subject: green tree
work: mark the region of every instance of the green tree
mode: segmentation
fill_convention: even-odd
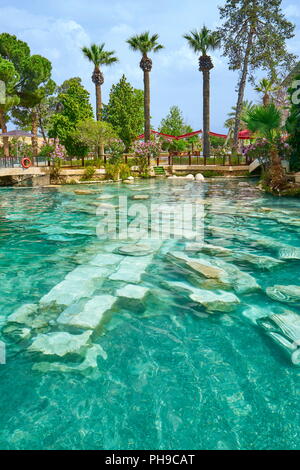
[[[243,100],[241,115],[240,122],[239,131],[247,129],[247,125],[244,119],[246,117],[247,117],[248,113],[254,109],[255,107],[254,103],[247,100],[245,100],[244,102]],[[228,128],[230,133],[234,132],[235,120],[236,112],[236,108],[235,106],[231,108],[232,110],[229,114],[228,112],[228,117],[224,124],[226,128]]]
[[[18,104],[20,99],[18,95],[18,91],[19,85],[24,81],[24,66],[30,56],[30,50],[28,46],[25,42],[18,40],[16,36],[6,33],[2,33],[0,36],[0,56],[1,60],[0,67],[1,80],[5,83],[6,91],[5,103],[1,105],[0,112],[0,125],[3,132],[7,132],[7,122],[9,119],[9,112],[14,105]],[[9,156],[9,143],[8,138],[3,138],[4,150],[4,155]]]
[[[36,155],[38,150],[37,141],[38,116],[37,107],[47,94],[53,93],[55,85],[51,78],[51,63],[44,57],[37,55],[30,55],[30,49],[28,45],[14,36],[4,33],[0,35],[0,57],[12,64],[18,76],[18,81],[15,80],[13,88],[8,85],[7,87],[14,96],[14,100],[7,100],[7,103],[11,103],[12,113],[15,120],[20,127],[24,127],[31,128],[33,136],[32,140],[33,154]],[[10,118],[7,114],[6,119]]]
[[[169,111],[168,115],[164,118],[162,120],[158,131],[165,134],[177,136],[192,132],[192,128],[184,122],[184,119],[181,111],[178,106],[172,106]],[[168,144],[164,143],[163,146],[164,149],[168,149],[174,151],[184,151],[188,144],[194,143],[198,140],[197,137],[193,137],[193,138],[185,140],[180,140],[178,141],[174,140]]]
[[[23,77],[23,72],[24,66],[30,56],[30,49],[28,45],[24,42],[18,39],[15,35],[11,35],[7,33],[2,33],[0,36],[0,56],[4,59],[14,64],[15,69],[20,76],[20,81],[17,83],[22,83]]]
[[[58,90],[57,101],[60,105],[60,112],[55,113],[50,119],[49,128],[49,137],[58,138],[62,144],[66,147],[69,155],[74,156],[85,156],[88,150],[86,146],[80,147],[78,142],[74,141],[74,131],[79,123],[88,119],[93,119],[93,111],[89,100],[90,96],[88,91],[83,86],[80,79],[76,77],[65,81],[62,86]]]
[[[95,121],[92,119],[88,119],[82,122],[79,122],[73,134],[76,140],[81,141],[85,145],[87,145],[90,150],[95,152],[99,146],[104,146],[109,144],[112,140],[117,138],[117,135],[111,124],[107,123],[108,122]]]
[[[242,107],[247,79],[254,80],[254,70],[259,69],[267,70],[272,80],[276,76],[276,69],[291,63],[295,57],[287,52],[286,41],[294,36],[294,25],[285,19],[281,9],[282,0],[227,0],[225,6],[219,7],[221,19],[223,23],[219,30],[224,50],[223,55],[229,59],[230,70],[240,71],[234,131],[234,146],[238,148],[238,136]]]
[[[272,93],[275,93],[279,88],[274,82],[273,80],[270,80],[266,78],[263,79],[262,78],[256,87],[255,86],[255,91],[256,91],[263,94],[263,102],[264,106],[268,106],[270,104]]]
[[[203,75],[203,155],[210,158],[210,141],[209,137],[210,127],[210,72],[214,66],[211,58],[208,54],[209,51],[213,51],[220,47],[220,38],[218,33],[210,30],[205,26],[199,31],[192,31],[188,34],[184,35],[184,37],[187,41],[191,49],[196,53],[200,52],[199,63],[199,69]]]
[[[289,138],[288,141],[292,148],[292,154],[290,158],[290,166],[292,171],[300,171],[300,102],[299,98],[300,94],[300,74],[295,79],[295,83],[298,83],[297,88],[290,88],[289,90],[290,100],[292,104],[290,110],[290,114],[287,120],[286,124],[286,128],[289,134]]]
[[[143,107],[144,99],[144,95],[142,90],[134,89],[123,74],[118,84],[112,86],[110,93],[108,105],[104,107],[104,119],[112,125],[119,137],[123,142],[125,146],[125,150],[128,151],[135,138],[143,132],[144,116],[144,111]]]
[[[55,83],[51,78],[52,66],[49,60],[39,55],[33,55],[28,58],[23,67],[23,80],[19,87],[18,94],[20,98],[20,102],[18,107],[13,109],[12,114],[15,119],[14,122],[18,124],[21,127],[30,126],[33,137],[32,138],[33,155],[37,157],[38,151],[38,142],[37,138],[39,123],[39,106],[47,96],[52,95],[55,89]]]
[[[158,43],[159,35],[157,34],[150,36],[150,32],[145,32],[145,33],[131,37],[127,42],[132,50],[140,52],[142,54],[142,58],[140,62],[140,67],[143,71],[144,75],[144,126],[145,142],[150,141],[151,132],[150,125],[150,73],[152,69],[152,60],[147,56],[151,52],[155,53],[159,51],[165,47]]]
[[[283,170],[280,159],[278,149],[278,141],[281,135],[281,114],[280,112],[273,103],[272,103],[267,106],[257,106],[251,111],[250,111],[245,119],[249,130],[266,139],[271,146],[270,157],[271,164],[267,180],[268,185],[272,191],[279,191],[286,183]]]
[[[20,77],[12,63],[0,57],[0,79],[5,85],[5,93],[4,102],[0,103],[0,126],[3,133],[7,132],[7,122],[9,118],[8,115],[9,110],[15,105],[19,103],[19,98],[15,90],[15,86],[18,82]],[[9,141],[8,137],[3,137],[4,156],[9,156]]]
[[[172,135],[178,136],[186,133],[187,126],[184,121],[182,113],[178,106],[172,106],[169,111],[168,115],[164,118],[162,120],[159,128],[159,132],[167,134]]]
[[[83,47],[82,51],[85,57],[94,65],[94,69],[92,77],[92,80],[95,85],[96,93],[96,117],[97,121],[102,120],[102,98],[101,87],[104,82],[104,76],[100,68],[102,65],[108,66],[114,64],[119,60],[115,56],[115,51],[104,51],[105,44],[104,43],[100,45],[92,44],[89,49],[88,47]]]

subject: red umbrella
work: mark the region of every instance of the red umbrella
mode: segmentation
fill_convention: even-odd
[[[252,138],[252,134],[249,130],[245,129],[247,130],[240,131],[239,134],[239,139],[246,140],[250,140]]]

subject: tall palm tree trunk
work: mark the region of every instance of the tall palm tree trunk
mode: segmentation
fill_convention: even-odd
[[[280,158],[278,152],[277,145],[273,144],[270,152],[271,156],[270,180],[270,186],[273,191],[280,191],[280,190],[286,182],[286,180]]]
[[[7,137],[3,137],[2,139],[3,143],[3,147],[4,155],[5,157],[9,157],[9,138]],[[0,126],[3,133],[6,133],[7,131],[6,121],[5,120],[4,113],[1,109],[0,112]]]
[[[211,71],[207,70],[203,72],[203,153],[204,157],[210,157],[210,140],[209,136],[210,128],[210,72]]]
[[[267,93],[265,93],[263,99],[263,104],[265,107],[269,106],[270,102],[270,95]]]
[[[99,66],[95,66],[94,71],[92,76],[92,80],[95,85],[96,99],[96,120],[98,121],[102,121],[102,93],[101,86],[104,82],[104,78]],[[104,158],[104,144],[100,144],[97,150],[98,156],[98,158]]]
[[[98,121],[102,121],[102,94],[101,85],[97,83],[95,86],[96,92],[96,120]],[[104,158],[104,144],[101,143],[97,150],[98,154],[98,158]]]
[[[36,157],[37,157],[38,153],[38,136],[37,138],[38,130],[38,114],[35,108],[32,111],[32,133],[33,135],[31,139],[32,141],[33,156]]]
[[[249,32],[246,51],[244,59],[242,74],[240,82],[239,89],[236,111],[234,131],[234,146],[235,150],[238,150],[239,139],[238,139],[241,120],[241,115],[243,103],[249,66],[249,62],[251,50],[253,45],[254,31],[251,29]]]
[[[150,134],[151,136],[150,127],[150,72],[146,71],[144,71],[144,138],[145,142],[151,141],[150,140]]]
[[[102,98],[101,85],[97,84],[95,85],[96,93],[96,119],[97,121],[101,121],[102,119]]]

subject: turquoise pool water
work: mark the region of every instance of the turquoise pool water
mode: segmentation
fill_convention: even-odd
[[[236,180],[215,180],[202,183],[153,180],[127,185],[87,186],[103,193],[90,195],[75,195],[72,185],[56,189],[0,188],[0,314],[1,338],[6,344],[7,362],[0,366],[0,449],[299,449],[299,370],[290,357],[256,322],[257,318],[289,310],[299,315],[300,302],[286,303],[266,295],[266,289],[275,285],[299,285],[300,200],[275,198],[258,193],[253,183]],[[95,235],[99,217],[95,203],[118,204],[118,195],[149,194],[151,199],[142,202],[148,207],[153,201],[168,204],[196,202],[204,207],[205,243],[214,246],[206,252],[188,252],[188,256],[218,267],[237,277],[221,290],[237,297],[239,303],[229,311],[220,312],[192,298],[182,285],[211,292],[221,292],[214,275],[207,279],[173,260],[167,252],[186,254],[187,240],[152,242],[153,254],[147,258],[139,280],[129,277],[138,274],[134,264],[143,257],[130,257],[131,265],[127,273],[112,265],[110,271],[93,280],[93,290],[85,294],[86,276],[80,267],[97,266],[92,262],[100,254],[110,255],[116,246],[127,245],[128,241],[116,242],[101,240]],[[141,301],[120,296],[89,340],[87,348],[62,357],[33,352],[28,349],[38,335],[59,332],[81,334],[86,329],[63,325],[56,320],[67,306],[43,304],[36,317],[42,322],[32,329],[26,324],[9,321],[8,317],[26,304],[36,304],[71,273],[78,267],[75,304],[81,301],[80,297],[117,296],[116,292],[129,283],[149,290]],[[97,352],[87,367],[80,367],[91,350]],[[241,288],[237,284],[238,272],[249,274]],[[105,193],[115,198],[98,200]],[[231,250],[223,255],[216,248]],[[257,287],[248,289],[252,281]],[[111,275],[112,269],[120,275]]]

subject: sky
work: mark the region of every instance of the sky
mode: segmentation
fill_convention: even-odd
[[[124,74],[134,87],[143,89],[143,75],[139,65],[139,54],[130,50],[125,41],[132,35],[147,31],[159,34],[161,43],[166,47],[153,56],[153,67],[151,75],[151,105],[152,127],[157,129],[162,118],[166,116],[172,104],[179,106],[187,123],[197,130],[202,128],[202,76],[198,69],[198,58],[188,47],[182,36],[193,29],[200,29],[204,24],[213,30],[220,24],[218,6],[224,4],[224,0],[151,0],[63,0],[0,0],[0,32],[7,32],[16,36],[29,44],[32,54],[39,54],[48,58],[53,64],[53,78],[58,85],[70,77],[81,76],[84,85],[91,94],[91,100],[94,106],[94,87],[91,81],[92,65],[82,56],[81,47],[104,42],[108,50],[115,50],[119,60],[118,64],[103,68],[105,79],[103,87],[103,102],[107,102],[111,86]],[[214,52],[212,56],[215,67],[211,74],[211,131],[223,133],[225,120],[230,109],[236,102],[237,73],[228,70],[227,59]],[[288,42],[288,47],[291,52],[300,55],[300,0],[283,0],[282,7],[289,20],[296,24],[296,33],[294,38]],[[259,95],[248,84],[245,98],[254,102],[259,102]]]

